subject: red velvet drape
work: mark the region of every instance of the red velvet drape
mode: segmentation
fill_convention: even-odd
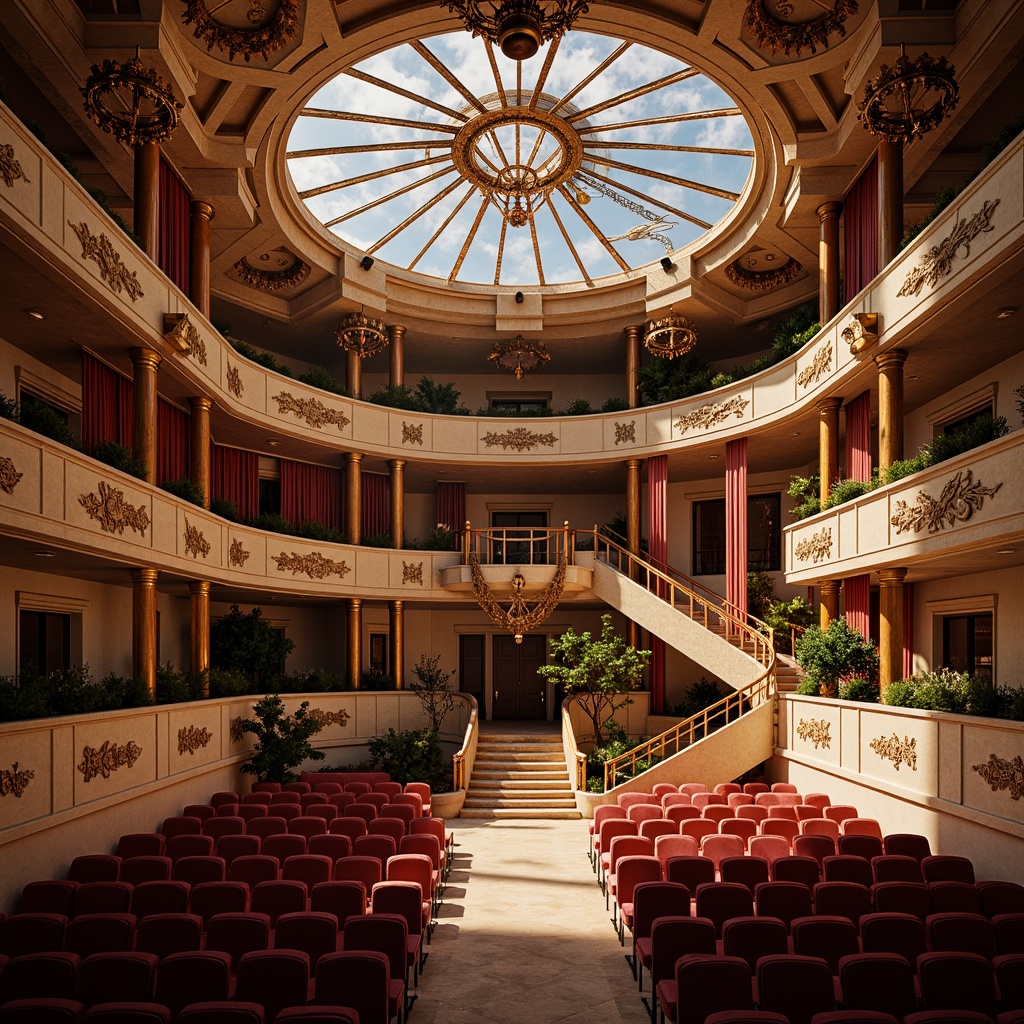
[[[390,532],[391,527],[390,500],[390,480],[388,476],[374,473],[361,473],[361,513],[363,537],[371,537]]]
[[[237,516],[241,521],[259,514],[259,457],[257,453],[224,446],[215,445],[212,452],[211,475],[211,497],[234,502]]]
[[[845,618],[848,625],[859,632],[865,638],[870,638],[870,577],[867,573],[846,578],[843,584],[845,608]]]
[[[311,520],[333,529],[341,529],[342,523],[341,507],[342,487],[342,472],[338,469],[289,460],[280,459],[281,516],[298,527]]]
[[[902,669],[904,678],[908,678],[914,674],[914,583],[903,583],[903,662]]]
[[[189,285],[190,221],[190,199],[188,191],[167,163],[161,159],[159,173],[159,209],[158,264],[170,280],[187,294]]]
[[[667,493],[668,473],[668,461],[666,455],[651,457],[647,462],[648,502],[648,520],[647,525],[650,561],[658,568],[663,570],[667,567],[668,553]],[[654,715],[663,713],[665,706],[665,645],[663,640],[653,635],[649,638],[652,654],[650,666],[651,711]]]
[[[162,399],[158,399],[157,418],[157,484],[161,485],[169,481],[177,481],[187,477],[189,470],[188,435],[188,417],[183,411]]]
[[[437,497],[437,523],[447,525],[454,534],[456,550],[460,547],[466,519],[466,486],[464,482],[438,482]]]
[[[725,508],[726,522],[726,599],[740,617],[745,617],[747,610],[747,441],[745,437],[727,442],[726,452]]]
[[[870,412],[870,392],[865,391],[845,406],[846,435],[845,458],[847,479],[862,481],[871,480],[872,466]]]
[[[84,350],[82,356],[82,434],[83,446],[87,449],[94,444],[104,441],[113,441],[130,448],[132,444],[133,400],[133,387],[132,382]]]
[[[844,235],[844,252],[843,275],[845,297],[848,301],[869,284],[878,272],[879,218],[878,195],[878,164],[875,158],[865,169],[846,196],[843,213]]]

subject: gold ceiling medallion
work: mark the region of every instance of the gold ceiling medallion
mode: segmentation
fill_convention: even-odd
[[[754,291],[767,291],[789,283],[799,276],[803,265],[791,257],[782,266],[763,271],[753,271],[742,266],[740,259],[735,260],[726,267],[726,275],[732,282],[740,287]]]
[[[177,101],[170,85],[162,80],[155,70],[146,68],[136,55],[123,64],[115,60],[104,60],[102,65],[92,65],[90,76],[81,91],[85,99],[84,108],[92,120],[104,131],[114,135],[120,141],[131,145],[166,142],[179,124],[182,104]]]
[[[768,48],[774,53],[782,48],[787,56],[793,51],[798,57],[806,46],[813,54],[817,52],[817,44],[828,48],[830,36],[834,34],[845,37],[845,20],[858,12],[858,0],[813,0],[814,6],[824,12],[817,17],[804,21],[786,21],[794,12],[796,4],[790,0],[747,0],[746,22],[759,46]]]
[[[440,6],[458,14],[462,18],[466,28],[474,37],[479,35],[493,43],[497,43],[503,54],[511,60],[520,61],[533,57],[543,42],[559,38],[570,29],[578,17],[588,11],[589,4],[584,0],[549,0],[543,5],[537,0],[484,0],[441,0]],[[485,14],[484,8],[490,8],[491,14]]]
[[[926,52],[912,60],[906,56],[905,47],[901,45],[901,53],[892,66],[882,65],[878,75],[868,82],[863,100],[858,106],[858,119],[871,134],[888,141],[909,143],[936,128],[956,107],[958,100],[958,84],[954,78],[955,68],[942,56],[933,59]]]
[[[526,341],[520,334],[513,339],[495,343],[487,360],[495,362],[499,368],[513,372],[517,379],[522,379],[523,374],[534,370],[550,361],[550,356],[543,342]]]
[[[204,0],[182,0],[186,7],[182,15],[182,23],[195,25],[193,36],[206,43],[209,52],[216,45],[219,50],[228,52],[228,59],[233,61],[235,54],[241,54],[247,63],[255,53],[266,59],[269,54],[283,46],[295,36],[298,26],[299,0],[279,0],[276,11],[268,18],[262,0],[250,0],[246,18],[254,27],[249,29],[237,28],[225,25],[213,18]]]
[[[697,340],[696,325],[685,317],[674,313],[670,306],[670,312],[662,318],[649,320],[644,335],[644,344],[651,353],[657,357],[671,359],[689,352],[694,348]]]
[[[268,271],[254,266],[244,257],[235,263],[234,269],[246,284],[260,289],[272,291],[295,287],[304,281],[311,272],[311,266],[297,257],[289,268],[278,271]]]
[[[336,343],[345,350],[355,352],[362,360],[383,350],[390,343],[386,326],[382,320],[369,317],[361,310],[346,315],[340,322],[336,332]]]
[[[494,597],[483,576],[476,553],[471,551],[469,558],[474,595],[479,605],[497,625],[513,634],[517,643],[521,643],[524,634],[543,623],[556,608],[564,588],[566,569],[566,562],[564,554],[559,562],[553,579],[540,594],[536,603],[530,608],[522,593],[527,581],[517,569],[511,579],[512,590],[508,609],[503,608]]]

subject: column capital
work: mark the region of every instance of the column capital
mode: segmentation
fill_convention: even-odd
[[[189,399],[190,408],[194,411],[204,411],[209,412],[213,407],[214,403],[212,398],[205,396],[191,396]]]
[[[818,582],[818,586],[822,595],[834,596],[839,594],[841,587],[841,580],[835,579],[826,579]]]
[[[402,469],[406,464],[407,460],[403,459],[391,459],[387,461],[390,468],[397,470]]]
[[[189,580],[189,589],[191,594],[201,595],[205,594],[208,595],[210,591],[211,585],[210,581],[204,580]]]
[[[159,574],[159,570],[151,568],[134,568],[129,571],[133,583],[146,586],[155,586]]]
[[[625,465],[627,470],[638,471],[642,465],[644,460],[636,458],[625,460]]]
[[[644,327],[643,323],[636,325],[629,325],[624,328],[624,333],[628,341],[640,340]]]
[[[357,609],[361,606],[363,602],[361,598],[347,598],[347,604],[350,609]]]
[[[163,359],[160,354],[152,350],[139,347],[132,347],[129,353],[135,368],[144,367],[149,367],[156,369]]]
[[[215,216],[215,208],[208,202],[201,200],[192,200],[190,204],[190,211],[193,216],[200,217],[208,221],[212,221]]]
[[[908,351],[896,348],[880,353],[873,358],[876,365],[880,370],[904,365],[908,357]]]
[[[828,413],[837,412],[842,407],[843,399],[840,397],[832,397],[819,400],[817,403],[817,408],[820,414],[824,415]]]
[[[403,599],[392,599],[390,602],[391,606],[397,611],[401,610],[404,606],[405,603]]]
[[[387,328],[391,341],[400,340],[404,337],[407,331],[407,327],[405,325],[395,324],[396,325],[391,325]]]
[[[363,460],[364,456],[362,452],[348,452],[346,455],[346,462],[351,465],[353,464],[358,465]]]
[[[816,212],[820,222],[824,223],[826,220],[837,218],[841,215],[843,208],[843,203],[840,201],[826,201],[817,207]]]
[[[902,585],[908,572],[907,568],[901,567],[896,567],[877,570],[877,575],[880,588],[894,588]]]

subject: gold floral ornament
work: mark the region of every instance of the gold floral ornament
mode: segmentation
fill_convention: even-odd
[[[201,556],[205,559],[209,555],[211,548],[210,542],[206,540],[204,534],[195,525],[191,524],[186,515],[185,520],[184,543],[186,554],[191,554],[194,559]]]
[[[233,366],[228,363],[226,371],[227,386],[229,391],[237,398],[241,399],[244,389],[237,366]]]
[[[166,341],[180,352],[188,354],[194,358],[202,365],[208,365],[207,350],[204,342],[197,329],[190,319],[188,313],[165,313],[163,317],[163,336]]]
[[[423,562],[413,563],[407,563],[403,560],[403,577],[402,581],[403,585],[411,583],[423,586]]]
[[[243,719],[240,715],[231,719],[229,723],[229,735],[232,742],[241,742],[246,734],[242,728]]]
[[[735,260],[726,267],[725,273],[729,280],[740,287],[757,292],[771,290],[786,285],[798,277],[802,269],[801,263],[791,257],[779,267],[763,271],[753,271],[742,266],[739,259]]]
[[[21,179],[28,183],[30,183],[19,161],[15,158],[13,145],[7,144],[0,144],[0,176],[7,187],[13,187],[16,180]]]
[[[415,444],[421,446],[423,445],[423,424],[409,424],[403,421],[402,426],[402,444]]]
[[[234,268],[245,283],[253,287],[271,291],[296,287],[306,279],[311,272],[311,266],[297,257],[291,267],[280,271],[268,271],[254,266],[244,257],[235,263]]]
[[[122,261],[120,255],[105,234],[93,235],[84,221],[76,225],[69,221],[69,225],[78,238],[82,248],[82,258],[91,260],[98,265],[101,277],[116,294],[126,291],[133,302],[145,295],[134,271],[129,271]]]
[[[182,755],[186,753],[193,754],[200,748],[205,748],[214,736],[206,727],[198,730],[193,724],[178,730],[178,754]]]
[[[815,749],[819,747],[830,748],[831,739],[830,734],[830,722],[823,719],[819,720],[813,719],[808,720],[800,719],[797,730],[798,737],[803,740],[812,742]]]
[[[816,383],[822,376],[830,371],[832,359],[832,346],[830,342],[818,349],[811,363],[801,371],[797,378],[799,386],[806,387],[812,383]]]
[[[79,496],[79,503],[92,519],[99,521],[102,531],[122,535],[126,527],[143,536],[151,521],[144,504],[136,507],[125,500],[123,491],[101,481],[98,496],[93,492]]]
[[[194,37],[206,43],[208,51],[215,46],[222,51],[227,51],[229,61],[240,53],[248,63],[253,55],[258,54],[265,59],[295,36],[298,26],[298,0],[280,0],[276,10],[268,19],[263,0],[251,0],[247,18],[254,27],[249,29],[231,27],[218,22],[211,14],[204,0],[182,0],[186,7],[182,15],[183,24],[194,24]]]
[[[495,343],[488,357],[488,361],[492,361],[500,368],[514,373],[518,381],[523,375],[536,369],[550,361],[550,356],[543,342],[526,341],[520,334],[513,339]]]
[[[532,607],[527,602],[522,593],[527,581],[517,569],[511,582],[510,606],[505,610],[494,597],[482,573],[476,553],[471,551],[469,558],[474,595],[479,605],[498,626],[507,630],[514,635],[516,643],[521,643],[524,634],[543,623],[556,608],[564,588],[566,572],[566,560],[564,554],[560,560],[554,576]]]
[[[16,471],[16,467],[11,459],[4,456],[0,456],[0,489],[8,495],[12,495],[16,486],[23,476],[23,473]]]
[[[293,576],[302,573],[313,579],[321,580],[330,575],[336,575],[342,578],[351,571],[344,561],[339,563],[324,556],[319,552],[313,552],[305,555],[301,555],[293,551],[290,555],[282,551],[280,556],[271,556],[276,563],[279,571],[291,571]]]
[[[100,65],[92,65],[90,76],[81,90],[85,100],[84,107],[87,114],[102,129],[128,145],[166,142],[179,124],[182,105],[176,98],[170,85],[162,80],[154,69],[147,69],[136,55],[123,64],[116,60],[107,59]]]
[[[635,420],[628,423],[629,424],[614,422],[615,433],[615,444],[626,443],[636,443]]]
[[[291,413],[300,419],[304,420],[308,426],[318,429],[328,424],[333,424],[341,431],[352,421],[340,411],[329,409],[316,398],[296,398],[286,391],[272,396],[277,404],[279,413]]]
[[[794,12],[794,4],[785,0],[747,0],[746,22],[759,46],[770,49],[774,53],[782,48],[787,56],[793,51],[798,57],[805,47],[809,47],[812,54],[816,53],[818,44],[827,49],[831,36],[838,34],[840,38],[845,36],[845,20],[858,12],[858,3],[854,0],[816,0],[816,6],[825,12],[808,21],[796,22],[784,21],[782,15],[787,17]],[[776,13],[769,13],[769,5],[774,6]]]
[[[745,409],[750,403],[748,399],[737,397],[718,404],[707,404],[692,412],[683,416],[675,422],[675,427],[685,434],[688,429],[695,427],[699,427],[706,430],[723,422],[731,415],[735,415],[737,419],[741,419]]]
[[[1008,790],[1012,800],[1019,801],[1024,794],[1024,759],[1021,755],[1017,755],[1011,760],[998,757],[995,753],[991,753],[987,763],[972,766],[990,786],[993,792]]]
[[[896,501],[895,512],[890,521],[898,534],[910,531],[917,533],[926,526],[929,534],[933,534],[957,523],[969,521],[975,512],[980,511],[986,497],[992,497],[1001,489],[1001,482],[993,487],[986,487],[979,481],[974,481],[971,469],[960,471],[945,484],[937,501],[923,490],[919,491],[913,506],[902,500]]]
[[[852,354],[857,354],[877,343],[878,339],[878,313],[861,312],[852,314],[851,321],[841,332],[841,337],[849,346]]]
[[[535,433],[524,427],[516,427],[500,433],[496,432],[488,432],[482,439],[487,447],[501,446],[503,450],[528,451],[540,445],[552,447],[557,439],[553,433],[541,434]]]
[[[809,538],[802,539],[796,546],[794,553],[799,562],[811,559],[813,563],[830,558],[832,543],[832,532],[831,527],[824,527]]]
[[[144,750],[132,741],[123,746],[112,743],[108,740],[98,749],[87,746],[83,748],[82,762],[76,767],[84,776],[83,781],[87,783],[97,776],[101,776],[105,779],[110,777],[111,773],[123,767],[132,768]]]
[[[905,737],[901,740],[894,732],[890,737],[878,737],[871,740],[869,745],[880,757],[893,763],[895,770],[899,771],[901,763],[905,763],[913,771],[917,770],[916,738]]]
[[[31,781],[35,776],[35,771],[28,769],[21,769],[18,762],[14,762],[10,769],[0,769],[0,796],[12,795],[18,798],[22,796]]]
[[[230,565],[238,567],[244,566],[245,562],[250,556],[250,552],[244,549],[243,543],[241,539],[236,538],[232,540],[229,548],[229,561]]]
[[[351,717],[346,710],[327,712],[319,708],[312,708],[307,713],[307,718],[318,723],[322,729],[331,725],[346,726]]]

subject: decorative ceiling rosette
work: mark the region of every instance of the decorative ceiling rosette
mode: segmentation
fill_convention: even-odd
[[[819,45],[827,49],[831,37],[837,35],[841,38],[845,36],[845,20],[859,11],[857,0],[747,0],[746,22],[758,45],[775,53],[782,49],[787,56],[792,52],[799,57],[803,49],[808,48],[813,55]],[[809,17],[800,18],[801,9],[809,13]]]
[[[277,0],[277,7],[268,11],[266,4],[273,5],[273,0],[227,0],[232,7],[248,6],[245,17],[252,27],[237,27],[220,21],[213,16],[205,0],[181,0],[186,8],[182,15],[183,24],[194,25],[193,36],[206,43],[208,51],[216,47],[221,51],[226,51],[230,61],[239,53],[248,63],[255,54],[264,58],[285,45],[295,36],[299,23],[299,0]],[[213,8],[218,13],[226,4],[222,2]]]

